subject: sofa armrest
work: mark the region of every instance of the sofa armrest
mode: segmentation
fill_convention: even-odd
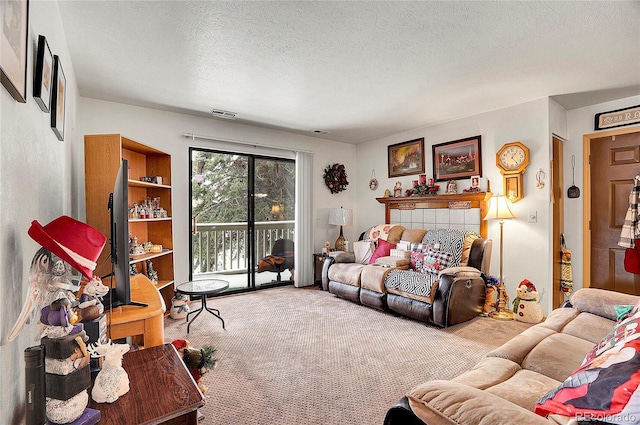
[[[485,300],[486,288],[484,280],[477,269],[469,268],[458,268],[446,269],[442,271],[439,277],[439,281],[433,298],[432,311],[432,319],[434,324],[439,326],[446,327],[467,321],[477,316],[481,313]]]
[[[321,286],[323,290],[328,291],[329,289],[329,281],[328,274],[329,268],[335,261],[333,257],[327,256],[324,261],[322,270],[321,281],[322,281]]]
[[[414,414],[426,424],[446,423],[464,425],[491,425],[505,423],[519,424],[536,425],[551,425],[548,420],[534,413],[491,393],[456,382],[441,380],[427,382],[416,387],[407,394],[409,406]]]
[[[592,288],[582,288],[577,291],[571,296],[570,300],[572,307],[581,312],[588,312],[615,321],[617,320],[617,314],[614,307],[616,305],[635,305],[640,299],[640,297],[623,293],[600,289]]]
[[[333,252],[328,255],[328,256],[333,258],[335,263],[354,263],[355,261],[355,254],[351,252],[341,251],[336,251],[338,252]]]
[[[444,275],[449,275],[453,276],[474,278],[475,277],[481,277],[482,274],[481,271],[473,267],[465,266],[463,267],[452,267],[444,269],[439,272],[439,277],[442,277]]]
[[[416,416],[410,408],[408,399],[405,395],[398,403],[388,410],[384,421],[384,425],[425,425],[425,423]]]

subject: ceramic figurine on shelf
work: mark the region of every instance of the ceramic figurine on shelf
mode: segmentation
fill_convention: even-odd
[[[147,276],[152,283],[157,283],[158,281],[158,275],[153,266],[152,262],[149,260],[146,261],[147,271]]]

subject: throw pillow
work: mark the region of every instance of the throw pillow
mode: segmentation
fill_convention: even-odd
[[[468,231],[470,232],[466,232],[465,237],[463,242],[463,246],[461,256],[460,266],[467,266],[470,253],[472,245],[475,239],[480,238],[480,235],[472,231]]]
[[[421,242],[423,238],[427,231],[428,230],[422,229],[405,229],[403,233],[402,234],[402,239],[403,241],[407,241],[411,243],[417,243]]]
[[[615,324],[611,332],[587,354],[581,366],[558,387],[543,396],[535,406],[535,413],[544,416],[555,414],[571,417],[579,417],[619,424],[636,423],[640,415],[640,405],[638,401],[640,394],[640,319],[639,302],[629,316]]]
[[[396,244],[400,239],[405,228],[406,227],[396,224],[383,224],[371,228],[369,234],[366,239],[377,241],[378,239],[382,239],[391,243]]]
[[[452,254],[444,251],[439,251],[429,250],[424,257],[421,271],[422,273],[439,274],[439,272],[445,269],[450,265],[452,258]]]
[[[427,244],[412,244],[411,248],[410,259],[410,267],[412,270],[421,271],[424,257],[428,252],[431,246]]]
[[[378,245],[371,257],[369,263],[375,265],[377,258],[382,257],[389,256],[391,249],[395,248],[395,244],[387,242],[386,240],[379,238],[378,241]]]
[[[369,264],[370,259],[374,251],[375,246],[373,241],[368,240],[366,241],[357,241],[353,243],[353,247],[355,256],[355,262],[362,264]]]

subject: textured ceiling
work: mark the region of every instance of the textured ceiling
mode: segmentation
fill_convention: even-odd
[[[413,129],[553,95],[567,109],[640,94],[640,2],[544,2],[416,1],[412,2],[238,1],[62,1],[58,3],[81,96],[205,116],[214,108],[238,113],[235,120],[314,136],[313,129],[328,132],[315,136],[354,144]]]

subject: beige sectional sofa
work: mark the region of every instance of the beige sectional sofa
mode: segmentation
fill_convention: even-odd
[[[448,229],[408,229],[398,224],[375,226],[362,234],[363,243],[380,243],[379,238],[392,245],[404,242],[420,245],[426,251],[434,246],[448,254],[447,259],[453,267],[447,267],[435,272],[423,273],[409,269],[409,259],[386,256],[379,257],[375,264],[370,264],[367,256],[360,258],[356,255],[342,253],[325,259],[322,280],[322,288],[341,298],[384,311],[391,311],[427,323],[445,327],[472,319],[481,313],[485,298],[485,283],[482,274],[489,271],[492,241],[479,236],[475,233]],[[359,250],[356,243],[354,247],[357,254]]]
[[[472,369],[448,381],[436,380],[423,383],[408,391],[398,404],[389,410],[385,419],[385,425],[438,424],[498,425],[503,424],[548,424],[552,423],[569,424],[569,418],[564,415],[553,414],[544,417],[534,413],[534,407],[543,395],[556,388],[580,366],[586,354],[611,333],[617,318],[616,305],[635,305],[640,297],[602,290],[588,288],[578,290],[571,298],[569,307],[554,309],[545,321],[529,328],[500,347],[490,352]],[[640,413],[626,413],[627,423],[640,423]],[[635,400],[637,408],[640,395],[637,390]]]

